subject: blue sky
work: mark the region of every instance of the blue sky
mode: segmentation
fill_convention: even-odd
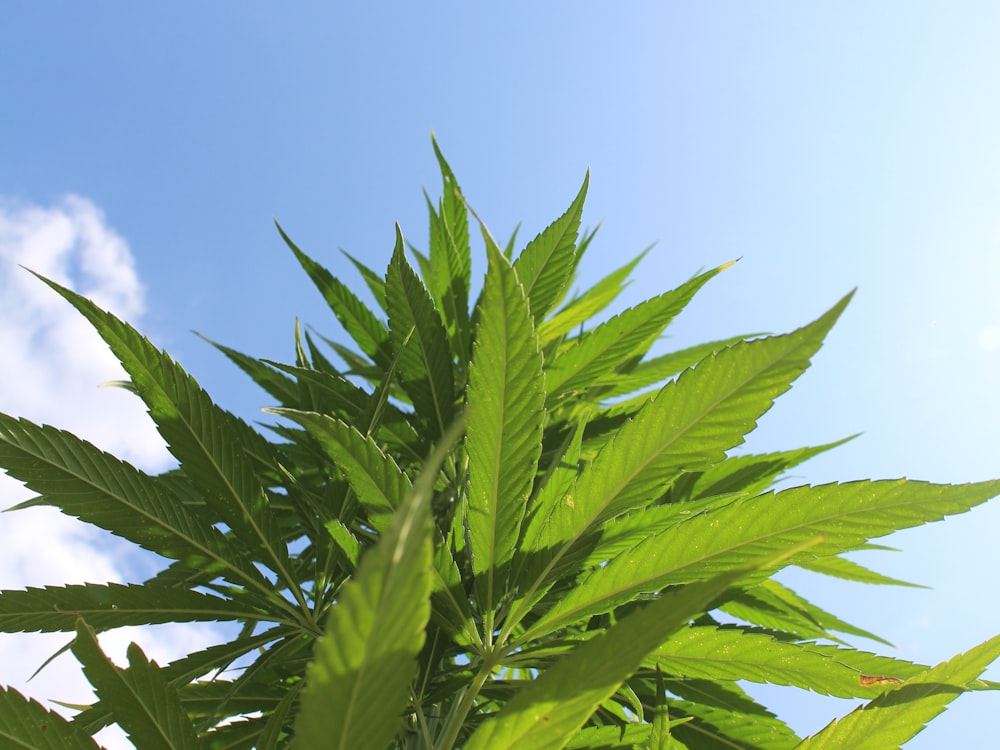
[[[105,299],[183,363],[222,405],[255,420],[267,398],[191,332],[192,328],[249,354],[288,360],[295,317],[335,336],[335,323],[272,229],[276,217],[302,248],[346,278],[356,279],[338,247],[380,267],[391,253],[394,221],[418,247],[426,243],[427,225],[421,189],[440,190],[428,133],[433,128],[471,203],[499,237],[522,221],[525,240],[565,209],[589,167],[592,177],[585,223],[604,222],[583,269],[583,286],[657,241],[627,295],[632,304],[682,282],[698,269],[743,257],[709,286],[676,325],[663,350],[736,333],[790,330],[815,318],[854,286],[860,290],[809,371],[762,421],[747,447],[760,452],[820,443],[863,431],[861,438],[797,470],[795,483],[901,476],[956,483],[1000,476],[1000,50],[1000,7],[992,3],[542,4],[384,6],[257,2],[154,5],[112,2],[12,6],[0,28],[0,335],[6,359],[0,379],[0,409],[89,433],[99,443],[149,468],[165,457],[128,395],[93,388],[116,375],[105,353],[16,264],[47,271]],[[810,577],[797,580],[812,599],[894,642],[900,657],[933,664],[1000,632],[1000,600],[989,572],[998,565],[999,501],[968,514],[891,538],[903,552],[867,556],[867,565],[934,589],[867,589]],[[0,554],[4,587],[133,573],[129,558],[60,520],[22,521],[0,517],[0,539],[26,538],[34,522],[64,534],[41,567],[10,550]],[[995,695],[965,696],[907,747],[930,748],[988,737]],[[776,691],[767,697],[797,730],[810,733],[853,706]],[[161,636],[165,650],[184,648],[189,634]],[[60,568],[59,551],[79,545]],[[32,695],[60,698],[31,683]]]

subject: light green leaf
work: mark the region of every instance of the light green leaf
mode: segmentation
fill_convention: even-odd
[[[643,356],[671,322],[710,279],[733,264],[729,263],[698,276],[676,289],[658,296],[632,307],[574,340],[574,345],[558,354],[546,372],[546,387],[549,400],[571,391],[590,388],[598,384],[613,385],[623,364]]]
[[[856,548],[867,540],[967,510],[1000,493],[1000,481],[951,486],[901,480],[874,482],[859,482],[795,488],[779,493],[738,500],[710,513],[699,515],[648,539],[600,567],[571,590],[529,631],[534,638],[593,614],[605,612],[639,594],[657,591],[668,585],[698,580],[745,563],[748,559],[768,554],[822,534],[822,540],[805,556],[834,554]]]
[[[101,703],[112,712],[115,720],[126,732],[136,747],[146,750],[196,750],[201,745],[190,719],[182,708],[176,689],[168,684],[155,662],[148,661],[140,648],[134,643],[128,647],[129,668],[123,670],[117,667],[104,655],[93,631],[83,620],[79,620],[76,629],[77,635],[71,649],[83,666],[84,673],[93,686]]]
[[[372,549],[364,555],[353,579],[342,588],[327,620],[325,635],[317,642],[314,659],[306,672],[306,685],[295,727],[294,749],[384,750],[395,735],[399,718],[408,703],[410,684],[417,671],[416,658],[423,644],[430,611],[432,536],[430,505],[434,482],[441,464],[461,432],[452,427],[429,460],[410,494],[397,509],[390,527]]]
[[[544,344],[548,344],[583,324],[612,303],[626,286],[628,277],[637,265],[648,252],[648,248],[633,260],[613,272],[591,287],[580,296],[570,302],[551,318],[541,323],[538,329],[539,340]]]
[[[884,694],[848,715],[833,722],[817,734],[799,744],[799,750],[812,750],[852,748],[897,748],[920,732],[928,721],[942,712],[948,703],[969,689],[969,685],[1000,655],[1000,635],[964,653],[959,655],[897,685],[886,685]]]
[[[146,474],[70,433],[48,426],[40,427],[26,420],[19,420],[0,414],[0,463],[11,476],[23,482],[40,496],[21,506],[46,504],[57,507],[66,513],[118,535],[146,549],[248,586],[266,595],[271,595],[272,587],[250,562],[246,554],[220,533],[197,507],[186,505],[171,491],[168,484]]]
[[[817,321],[789,335],[738,344],[704,361],[664,387],[632,420],[624,425],[581,474],[567,502],[558,504],[550,516],[533,515],[525,535],[525,547],[539,551],[537,566],[542,571],[534,583],[523,581],[525,592],[541,587],[562,569],[572,571],[583,550],[573,552],[574,544],[592,528],[630,509],[647,505],[664,492],[681,472],[702,469],[725,459],[725,451],[741,443],[744,435],[755,427],[756,420],[808,365],[810,359],[850,298],[846,297]]]
[[[810,602],[794,591],[772,579],[767,579],[736,593],[719,607],[723,611],[739,619],[771,630],[788,632],[801,639],[826,639],[836,642],[845,643],[833,633],[842,633],[862,637],[892,647],[891,643],[872,633],[844,621]]]
[[[428,292],[405,258],[402,236],[397,226],[396,246],[387,271],[386,290],[389,307],[390,335],[394,351],[400,352],[399,368],[404,389],[412,401],[417,414],[431,428],[434,438],[441,437],[454,418],[454,367],[445,330]]]
[[[758,333],[731,337],[698,345],[662,355],[640,362],[632,369],[619,375],[605,395],[605,399],[616,398],[658,384],[690,367],[694,366],[703,359],[733,345],[763,335]],[[632,413],[636,408],[623,408],[628,404],[639,403],[639,397],[622,402],[617,401],[606,408],[602,414],[609,416],[616,416],[623,413]]]
[[[798,567],[811,571],[851,581],[877,585],[892,585],[921,588],[928,588],[919,584],[914,584],[880,574],[865,567],[851,560],[836,556],[824,556],[809,560],[804,560],[797,563]]]
[[[544,230],[526,246],[514,263],[514,268],[524,288],[524,294],[528,301],[532,316],[536,322],[541,321],[563,295],[572,277],[577,238],[589,181],[589,170],[577,195],[566,212]]]
[[[541,447],[544,406],[542,360],[534,333],[527,301],[516,274],[499,250],[488,248],[489,265],[480,302],[478,329],[470,372],[466,448],[469,464],[467,515],[469,542],[481,613],[492,613],[502,597],[508,572],[506,566],[512,557],[533,483]]]
[[[272,616],[260,612],[240,602],[194,591],[145,585],[109,583],[105,585],[88,584],[0,591],[0,632],[46,632],[75,630],[77,617],[83,617],[95,627],[102,630],[121,626],[180,622],[243,620],[262,621],[271,620]]]
[[[193,378],[168,356],[157,349],[129,325],[97,307],[93,302],[51,281],[38,276],[86,317],[109,346],[131,378],[137,392],[146,404],[160,433],[190,479],[199,484],[206,501],[239,538],[259,555],[261,562],[271,568],[282,582],[302,599],[298,583],[290,573],[287,550],[252,462],[254,458],[273,465],[274,459],[270,445],[245,422],[214,404]]]
[[[738,628],[702,627],[686,628],[673,635],[649,656],[647,663],[675,677],[693,679],[745,681],[797,687],[842,698],[868,697],[873,689],[860,685],[859,674],[889,675],[903,679],[919,674],[925,668],[908,662],[849,649],[805,643],[779,641],[768,635],[744,631]]]
[[[620,619],[602,633],[578,646],[518,693],[492,718],[480,725],[465,746],[465,750],[553,750],[564,747],[602,701],[609,697],[669,635],[693,617],[706,610],[715,599],[740,578],[757,567],[729,571],[714,578],[671,591]],[[787,556],[786,552],[781,557],[766,561],[763,565],[768,567]]]
[[[680,740],[685,747],[703,750],[710,748],[750,750],[793,750],[801,740],[786,724],[762,707],[749,700],[745,693],[737,689],[735,683],[696,681],[668,681],[668,690],[680,686],[698,688],[691,691],[693,700],[670,701],[671,716],[689,721],[675,721],[672,726],[671,740]]]
[[[50,711],[34,700],[29,700],[12,688],[0,687],[0,746],[9,750],[99,750],[99,745],[90,737],[60,715]]]
[[[296,246],[286,234],[280,225],[275,222],[280,235],[322,295],[344,329],[354,340],[363,352],[374,360],[378,359],[389,337],[385,326],[353,292],[339,280],[333,277],[327,269],[317,263]]]
[[[844,444],[857,436],[851,436],[828,444],[765,454],[752,454],[731,457],[701,472],[685,474],[671,489],[670,500],[674,502],[704,498],[726,493],[741,492],[752,496],[768,490],[778,477],[788,470],[822,453]]]

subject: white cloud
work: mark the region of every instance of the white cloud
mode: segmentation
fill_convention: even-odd
[[[67,429],[147,471],[163,470],[171,459],[140,401],[127,391],[96,386],[124,378],[123,370],[92,328],[68,303],[19,264],[80,292],[134,325],[143,311],[143,291],[128,244],[107,223],[101,210],[85,198],[70,195],[47,207],[0,199],[0,349],[5,355],[0,374],[0,412]],[[0,514],[0,588],[136,580],[128,571],[137,564],[130,545],[47,507]],[[27,679],[44,660],[71,639],[65,634],[0,635],[0,682],[47,703],[49,699],[88,703],[92,694],[73,657],[65,653],[29,683]],[[210,626],[167,626],[154,628],[123,629],[100,636],[108,655],[122,664],[126,646],[132,639],[161,664],[212,642]],[[0,473],[0,509],[32,496],[23,486]],[[131,748],[121,733],[107,730],[99,737],[107,748]]]

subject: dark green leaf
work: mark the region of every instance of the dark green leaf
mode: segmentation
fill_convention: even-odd
[[[60,715],[48,710],[34,700],[29,700],[12,688],[0,687],[0,746],[8,750],[99,750],[97,743]]]
[[[175,622],[242,620],[266,620],[271,618],[239,602],[184,589],[157,588],[147,585],[109,583],[105,585],[88,584],[0,591],[0,632],[71,631],[76,628],[76,619],[83,617],[96,628],[101,630],[126,626]]]
[[[440,437],[454,418],[454,368],[445,331],[440,318],[426,289],[411,268],[404,255],[402,236],[397,227],[397,243],[387,272],[386,285],[389,307],[389,324],[393,350],[401,353],[399,364],[403,387],[413,402],[417,415],[432,429],[434,437]]]
[[[155,662],[149,662],[139,647],[133,643],[128,648],[129,667],[123,670],[115,666],[103,653],[92,629],[80,619],[76,628],[77,636],[72,646],[73,653],[82,663],[85,675],[94,687],[101,702],[111,710],[117,723],[125,730],[136,747],[146,750],[195,750],[201,746],[190,719],[182,709],[177,691],[167,683]]]

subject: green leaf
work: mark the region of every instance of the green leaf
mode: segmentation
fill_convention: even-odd
[[[698,276],[676,289],[653,298],[623,312],[574,340],[574,345],[560,352],[546,372],[546,388],[550,400],[568,392],[592,388],[596,385],[613,384],[623,364],[644,355],[669,324],[709,280],[733,263],[729,263]]]
[[[721,610],[742,620],[771,630],[788,632],[802,639],[825,639],[843,643],[833,632],[859,636],[892,647],[890,642],[872,633],[850,624],[822,609],[773,579],[767,579],[734,594],[732,598],[719,605]]]
[[[496,249],[490,248],[488,269],[480,302],[479,323],[470,374],[466,447],[469,464],[467,515],[469,541],[481,612],[492,613],[505,592],[506,566],[513,554],[533,482],[541,448],[542,428],[545,417],[542,364],[524,291],[508,261]]]
[[[271,586],[251,564],[246,554],[220,533],[197,507],[186,505],[171,491],[168,484],[146,474],[70,433],[48,426],[40,427],[26,420],[17,420],[0,413],[0,463],[10,475],[40,494],[30,505],[51,504],[66,513],[118,535],[144,548],[249,586],[265,594],[271,594]]]
[[[341,251],[351,262],[359,272],[372,294],[383,311],[387,313],[387,305],[385,291],[385,284],[384,279],[373,270],[359,261],[350,254],[343,250]]]
[[[195,334],[220,351],[249,376],[263,389],[282,404],[295,403],[301,396],[301,388],[292,380],[284,376],[266,363],[237,351],[214,341],[201,334]]]
[[[868,697],[873,689],[860,685],[859,673],[889,675],[904,679],[918,674],[925,668],[908,662],[849,649],[805,643],[779,641],[768,635],[744,631],[738,628],[690,627],[676,633],[649,656],[648,662],[674,677],[693,679],[745,681],[797,687],[823,694],[844,698]]]
[[[927,587],[907,582],[877,573],[851,560],[836,556],[825,556],[797,562],[798,567],[814,572],[856,582],[878,585],[892,585],[921,588]]]
[[[29,700],[12,688],[0,687],[0,745],[9,750],[99,750],[98,744],[59,714],[48,710],[34,700]]]
[[[539,339],[543,344],[547,344],[565,335],[591,318],[611,304],[624,289],[629,275],[650,250],[646,249],[633,260],[613,272],[566,305],[557,314],[540,324],[538,331]],[[583,242],[577,255],[583,250]]]
[[[75,630],[77,617],[83,617],[95,627],[101,630],[123,626],[179,622],[242,620],[267,620],[273,618],[239,602],[193,591],[145,585],[109,583],[105,585],[87,584],[0,591],[0,632],[46,632]]]
[[[392,458],[384,454],[371,437],[364,436],[354,428],[339,420],[311,412],[269,408],[264,411],[285,417],[303,426],[320,445],[336,466],[344,473],[368,514],[369,520],[375,529],[380,531],[387,527],[392,514],[411,490],[411,483]]]
[[[581,474],[568,500],[556,506],[550,516],[534,515],[528,525],[524,543],[526,549],[539,551],[536,565],[528,573],[539,576],[533,583],[523,581],[526,592],[542,586],[562,569],[571,569],[582,551],[569,555],[579,539],[594,527],[630,509],[647,505],[668,488],[671,481],[684,471],[700,470],[725,459],[725,451],[741,443],[744,435],[755,427],[756,421],[808,366],[810,359],[850,298],[846,297],[814,323],[788,335],[738,344],[704,361],[664,387],[631,422],[626,423]]]
[[[354,340],[363,352],[376,361],[389,337],[385,326],[349,288],[331,275],[327,269],[317,263],[296,246],[276,221],[276,226],[282,238],[313,282],[345,330]]]
[[[123,670],[117,667],[104,655],[92,629],[80,619],[76,627],[77,636],[72,646],[73,652],[83,666],[84,672],[102,703],[112,711],[115,721],[125,730],[136,747],[146,750],[195,750],[201,746],[190,719],[182,709],[177,691],[167,683],[155,662],[148,661],[140,648],[133,642],[128,649],[129,668]]]
[[[643,747],[643,750],[667,750],[671,747],[668,710],[666,701],[663,677],[659,667],[656,667],[656,702],[654,708],[654,714],[651,724],[650,735]]]
[[[852,747],[897,748],[920,732],[928,721],[943,711],[948,703],[969,689],[969,685],[1000,655],[1000,635],[964,653],[906,680],[901,686],[888,685],[884,694],[848,715],[833,722],[817,734],[803,741],[798,747],[802,750],[815,750]]]
[[[712,512],[696,516],[660,535],[655,535],[613,559],[580,582],[530,630],[534,638],[596,613],[607,611],[641,593],[657,591],[668,585],[698,580],[745,563],[747,559],[777,551],[822,534],[822,539],[805,558],[855,549],[869,539],[962,512],[1000,493],[1000,481],[952,486],[902,480],[874,482],[858,482],[789,489],[781,493],[738,500]]]
[[[736,688],[735,683],[696,681],[669,681],[668,688],[698,686],[693,692],[694,701],[670,701],[671,715],[688,721],[674,722],[671,739],[680,741],[688,750],[714,750],[718,748],[739,748],[743,750],[791,750],[799,744],[799,738],[788,726],[762,707],[747,699],[744,693]]]
[[[405,258],[402,236],[397,226],[396,246],[386,276],[390,334],[394,351],[401,352],[399,364],[403,386],[413,403],[416,413],[431,429],[435,438],[443,434],[454,418],[454,368],[445,331],[440,318],[426,289]]]
[[[432,535],[430,504],[434,481],[441,464],[459,434],[454,428],[444,438],[404,502],[400,505],[387,532],[362,559],[354,578],[339,591],[337,603],[329,613],[324,636],[317,642],[314,660],[307,670],[301,709],[295,723],[294,747],[304,749],[385,750],[395,734],[398,721],[408,702],[410,684],[417,671],[417,658],[425,638],[425,630],[430,614]]]
[[[442,176],[443,188],[438,212],[428,201],[430,216],[430,243],[428,260],[424,277],[445,323],[456,353],[462,363],[469,360],[470,329],[469,312],[469,294],[471,279],[471,251],[468,224],[468,210],[457,180],[432,135],[432,143]]]
[[[199,484],[206,500],[243,543],[251,547],[290,589],[301,597],[298,585],[289,571],[287,550],[252,462],[253,457],[273,465],[270,445],[245,422],[214,404],[191,376],[130,326],[98,308],[93,302],[51,281],[38,276],[86,317],[109,346],[133,381],[137,392],[146,404],[160,433],[190,479]]]
[[[657,384],[695,365],[703,359],[733,345],[763,335],[758,333],[735,336],[698,345],[662,355],[640,362],[632,369],[617,376],[613,385],[608,391],[604,398],[616,398]],[[627,402],[617,402],[609,406],[604,412],[608,416],[626,413],[622,403],[632,403],[632,398]]]
[[[466,744],[464,750],[500,750],[504,748],[523,750],[552,750],[565,746],[601,702],[614,693],[622,682],[636,670],[646,656],[689,619],[707,609],[711,602],[750,569],[739,569],[668,593],[624,617],[602,633],[580,645],[518,693],[492,718],[481,724]]]
[[[524,295],[528,300],[533,318],[537,322],[542,320],[563,295],[572,278],[578,233],[589,182],[589,170],[577,195],[565,213],[542,232],[526,246],[514,263],[514,269],[524,288]]]
[[[754,454],[731,457],[701,472],[686,474],[672,487],[670,497],[672,502],[710,497],[727,493],[741,492],[752,496],[768,490],[777,478],[786,471],[822,453],[852,440],[856,435],[844,439],[818,446],[764,454]]]
[[[288,740],[288,736],[284,729],[285,724],[289,721],[289,717],[293,704],[298,700],[300,688],[296,686],[289,690],[270,716],[255,746],[255,750],[280,750]]]

